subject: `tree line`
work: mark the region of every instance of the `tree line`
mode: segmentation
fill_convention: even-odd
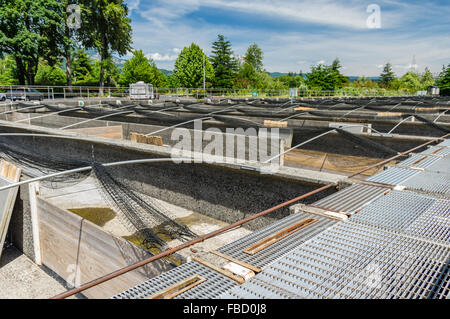
[[[127,86],[138,81],[150,83],[157,87],[176,87],[198,88],[203,87],[204,76],[206,87],[237,89],[284,89],[293,87],[302,89],[323,90],[359,90],[376,89],[417,91],[424,90],[431,85],[438,84],[444,94],[448,91],[450,66],[444,67],[439,77],[435,79],[428,68],[422,74],[415,71],[410,71],[398,78],[392,70],[392,65],[387,62],[377,82],[365,77],[352,81],[341,73],[342,65],[337,57],[330,65],[322,64],[313,65],[308,73],[291,73],[274,78],[263,68],[264,53],[257,44],[251,44],[243,57],[234,56],[231,42],[221,35],[212,43],[211,56],[207,56],[199,45],[193,43],[182,50],[175,62],[173,72],[167,75],[158,69],[154,61],[146,56],[142,50],[133,50],[132,45],[132,30],[127,6],[123,0],[76,0],[69,3],[78,5],[80,19],[76,29],[70,23],[73,12],[67,9],[69,0],[1,0],[0,5],[0,84],[56,85],[99,86]],[[129,51],[134,55],[119,69],[113,57],[126,55]],[[94,59],[87,51],[96,53],[98,57]]]

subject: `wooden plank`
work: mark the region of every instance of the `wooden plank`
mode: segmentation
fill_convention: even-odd
[[[18,191],[18,187],[13,187],[15,188],[5,190],[0,192],[0,197],[1,201],[0,206],[0,259],[3,248],[4,243],[8,229],[12,213],[17,196]],[[0,177],[1,175],[0,185],[2,186],[17,182],[20,180],[21,172],[20,168],[2,159],[0,162]]]
[[[315,207],[310,205],[299,204],[295,206],[295,212],[301,211],[307,213],[315,215],[321,216],[332,219],[341,221],[345,221],[349,218],[346,214],[337,212],[333,212],[328,210],[323,209],[319,207]]]
[[[377,116],[384,117],[399,117],[403,116],[403,113],[401,112],[379,112],[378,111]]]
[[[122,125],[119,125],[115,126],[95,127],[89,128],[73,129],[67,130],[69,131],[84,134],[91,136],[95,136],[108,138],[117,139],[123,139],[123,129]]]
[[[40,246],[39,231],[38,211],[37,204],[37,196],[39,193],[39,182],[36,182],[28,184],[29,192],[30,212],[32,225],[33,245],[34,250],[35,260],[34,260],[37,265],[42,265],[41,252]]]
[[[133,142],[148,144],[159,146],[163,146],[163,142],[161,137],[159,136],[147,136],[139,133],[131,132],[130,133],[130,140]]]
[[[262,271],[263,270],[259,268],[242,261],[214,250],[210,252],[220,257],[235,263],[251,270],[255,272],[256,273],[258,273]]]
[[[268,120],[264,120],[264,126],[266,127],[283,128],[287,128],[288,121],[278,121]]]
[[[295,111],[304,111],[313,110],[317,110],[316,108],[301,106],[294,108]]]
[[[313,218],[309,218],[304,220],[303,220],[292,225],[280,231],[275,234],[268,237],[244,249],[243,248],[243,252],[248,254],[253,255],[277,242],[290,235],[318,221],[317,219]]]
[[[37,200],[40,241],[42,264],[48,267],[73,286],[85,283],[142,260],[151,256],[151,254],[124,239],[105,232],[98,226],[66,210],[55,206],[38,196]],[[100,285],[86,290],[83,294],[90,298],[108,298],[163,272],[174,268],[166,260],[159,260]]]
[[[239,284],[243,284],[245,281],[244,279],[231,273],[231,272],[220,268],[198,257],[193,257],[193,260],[221,274],[239,283]]]
[[[187,291],[202,283],[206,281],[207,279],[199,275],[194,275],[184,280],[183,281],[171,286],[158,293],[153,295],[154,296],[149,297],[149,299],[172,299],[186,291]]]

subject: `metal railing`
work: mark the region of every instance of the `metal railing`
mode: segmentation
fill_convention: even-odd
[[[0,93],[7,93],[8,91],[26,88],[32,88],[38,90],[45,99],[67,99],[78,98],[87,99],[110,98],[125,98],[129,97],[129,87],[102,87],[104,88],[89,86],[33,86],[11,85],[0,85]],[[218,88],[154,88],[156,94],[159,96],[200,99],[207,97],[213,98],[228,97],[257,98],[290,98],[290,89],[240,89]],[[407,96],[413,96],[416,94],[405,91],[369,90],[344,89],[334,90],[318,90],[298,89],[298,98],[335,97],[374,97]]]

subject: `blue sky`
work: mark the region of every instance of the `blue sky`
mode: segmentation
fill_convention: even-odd
[[[439,72],[444,64],[450,64],[450,1],[407,1],[389,0],[381,1],[373,0],[369,1],[343,0],[338,1],[318,0],[165,0],[126,0],[129,7],[132,20],[134,48],[143,50],[146,55],[152,58],[160,68],[171,69],[178,54],[182,48],[194,42],[200,45],[210,56],[212,43],[220,33],[231,41],[235,55],[244,55],[249,44],[256,43],[264,50],[264,66],[268,72],[308,72],[312,64],[331,63],[334,58],[338,57],[344,67],[342,71],[346,75],[378,76],[385,62],[391,62],[397,75],[402,75],[411,68],[414,55],[418,71],[422,72],[428,66],[434,74]],[[368,28],[367,20],[373,13],[366,10],[371,3],[380,7],[381,28]]]

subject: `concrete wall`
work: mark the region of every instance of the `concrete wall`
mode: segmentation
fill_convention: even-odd
[[[124,183],[144,193],[182,207],[231,223],[281,203],[317,188],[320,185],[301,182],[294,177],[290,178],[283,178],[271,175],[263,175],[231,167],[203,164],[177,164],[169,162],[116,167],[112,169],[113,175]],[[136,147],[121,147],[110,143],[100,142],[95,137],[90,141],[76,141],[51,138],[27,137],[0,137],[2,141],[18,145],[37,155],[41,154],[43,162],[47,158],[62,158],[90,161],[93,154],[97,162],[108,162],[143,158],[160,157],[164,155],[150,152],[146,150],[140,150]],[[27,200],[27,188],[20,189],[20,197],[13,214],[13,223],[11,229],[13,241],[28,255],[32,257],[31,225],[30,221],[29,204]],[[257,229],[264,226],[289,214],[289,209],[285,208],[251,222],[245,226],[250,229]],[[330,194],[335,190],[330,190],[308,198],[304,203],[310,203]],[[23,132],[27,130],[2,128],[2,132]]]

